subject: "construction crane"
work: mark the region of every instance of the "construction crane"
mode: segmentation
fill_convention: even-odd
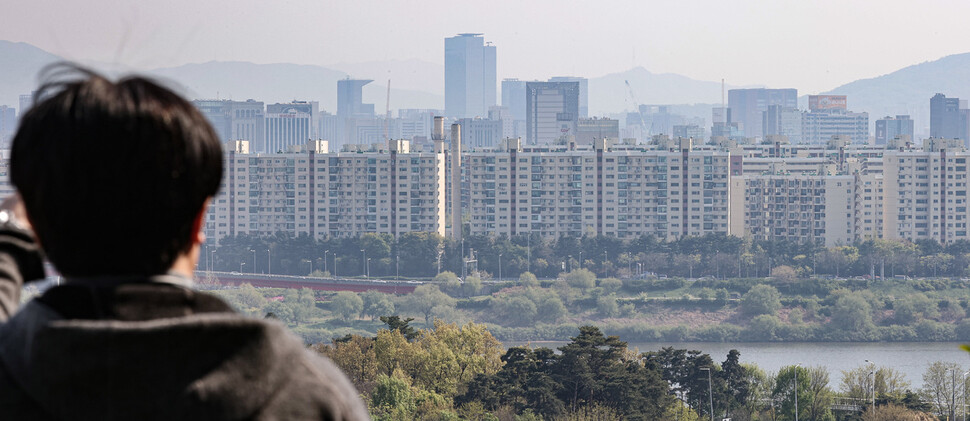
[[[384,136],[385,142],[390,141],[389,134],[390,108],[391,80],[388,79],[387,87],[386,104],[386,109],[384,125]]]

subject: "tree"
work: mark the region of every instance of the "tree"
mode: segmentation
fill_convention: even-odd
[[[787,286],[790,288],[794,283],[797,277],[795,269],[790,266],[785,265],[781,265],[776,267],[772,269],[770,275],[773,280],[779,284]]]
[[[271,301],[265,306],[263,310],[266,314],[266,316],[275,318],[285,323],[291,323],[295,321],[294,313],[291,307],[280,301]]]
[[[533,273],[529,272],[523,272],[519,278],[519,284],[523,286],[528,288],[535,287],[539,287],[539,282],[537,278]]]
[[[806,403],[809,415],[808,420],[818,421],[831,419],[832,415],[830,409],[833,399],[833,394],[829,387],[829,375],[825,367],[818,366],[808,368],[809,385],[808,390],[811,399]]]
[[[500,324],[511,326],[526,326],[534,324],[535,319],[537,315],[537,307],[535,303],[524,295],[515,295],[513,296],[505,295],[499,298],[493,298],[491,305],[494,314]]]
[[[608,317],[616,317],[619,313],[619,308],[615,294],[610,295],[598,297],[596,301],[597,305],[597,309],[603,316]]]
[[[780,407],[778,412],[786,419],[791,420],[795,419],[795,396],[797,393],[799,419],[806,419],[805,417],[809,415],[809,410],[805,404],[812,401],[812,396],[810,392],[811,384],[811,379],[808,369],[798,366],[787,366],[780,369],[775,381],[775,386],[772,395],[775,400],[780,402]]]
[[[962,384],[962,368],[956,363],[938,361],[931,364],[923,375],[923,387],[920,392],[922,398],[932,403],[934,412],[941,417],[946,417],[951,420],[955,419],[957,404],[962,401],[963,392],[966,386]]]
[[[360,294],[363,301],[363,314],[368,315],[373,319],[383,316],[388,316],[394,314],[395,310],[395,306],[393,301],[389,295],[375,290],[370,290]]]
[[[847,332],[853,333],[871,329],[873,326],[871,312],[871,307],[865,299],[857,295],[846,294],[841,296],[837,299],[832,311],[832,318],[830,323],[837,329]]]
[[[608,293],[614,293],[618,292],[623,285],[622,281],[616,278],[607,278],[600,281],[600,287],[604,289]]]
[[[406,297],[406,306],[412,310],[424,315],[426,325],[431,327],[431,318],[432,310],[437,306],[441,305],[449,307],[454,307],[456,300],[441,292],[437,285],[425,284],[416,287],[414,291]]]
[[[482,288],[482,282],[481,278],[474,276],[468,276],[461,285],[462,293],[467,297],[478,295]]]
[[[403,335],[407,341],[411,341],[417,338],[419,334],[408,324],[415,319],[411,318],[403,319],[396,315],[392,316],[380,316],[379,320],[387,325],[390,331],[396,331]]]
[[[455,294],[459,293],[461,286],[459,278],[455,273],[448,271],[443,271],[435,276],[432,281],[436,284],[438,284],[441,289],[450,293]]]
[[[364,306],[363,301],[359,295],[353,292],[347,291],[341,291],[336,293],[331,302],[331,309],[336,314],[345,322],[349,322],[358,318],[363,310]]]
[[[774,315],[780,309],[781,305],[780,299],[782,295],[774,287],[767,285],[756,285],[743,295],[741,301],[740,306],[743,313],[749,315],[762,315],[760,314]]]
[[[575,269],[565,274],[564,278],[569,286],[583,290],[587,290],[595,286],[596,276],[589,270],[584,268],[582,269]]]
[[[563,317],[566,315],[567,311],[560,297],[555,294],[546,294],[540,297],[537,297],[534,301],[536,305],[537,316],[539,320],[549,323],[556,323]]]

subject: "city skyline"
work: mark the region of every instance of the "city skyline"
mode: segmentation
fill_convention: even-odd
[[[326,65],[397,60],[417,60],[442,66],[442,38],[465,32],[484,33],[500,50],[497,78],[515,77],[526,81],[564,75],[595,77],[640,66],[657,73],[676,73],[700,80],[726,79],[729,84],[798,89],[805,94],[818,93],[857,79],[879,76],[910,65],[970,50],[961,41],[959,19],[970,11],[970,4],[941,1],[921,5],[918,17],[911,12],[909,2],[884,2],[873,8],[867,3],[813,2],[809,3],[752,1],[739,4],[700,2],[661,5],[615,2],[591,8],[584,5],[543,2],[490,7],[467,5],[460,11],[447,3],[391,3],[371,2],[302,4],[282,6],[251,2],[210,2],[198,4],[185,1],[134,3],[106,0],[77,4],[36,3],[9,5],[0,19],[0,39],[27,42],[72,60],[103,63],[134,70],[215,60]],[[534,17],[552,11],[554,19],[536,23]],[[849,40],[862,48],[832,48]],[[99,25],[93,27],[80,17],[98,17]],[[771,51],[771,60],[766,60],[765,51]]]

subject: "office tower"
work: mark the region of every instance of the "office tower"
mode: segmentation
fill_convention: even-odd
[[[509,138],[524,137],[525,133],[518,133],[516,129],[517,129],[516,121],[513,117],[508,108],[503,106],[494,106],[489,108],[488,118],[491,120],[501,121],[502,125],[502,138]],[[523,125],[524,128],[524,121],[522,121]]]
[[[527,141],[530,145],[545,144],[558,142],[560,138],[574,136],[579,114],[579,82],[527,82],[527,112],[526,119]]]
[[[809,95],[809,111],[814,112],[826,112],[832,110],[847,110],[847,97],[844,95]]]
[[[876,121],[875,141],[877,145],[885,145],[890,140],[898,136],[906,135],[912,138],[914,135],[914,122],[909,115],[898,115],[894,117],[887,116]]]
[[[565,76],[561,77],[553,77],[548,80],[550,82],[579,82],[579,118],[586,118],[589,116],[588,107],[588,79],[583,77],[576,77]]]
[[[797,89],[773,89],[757,88],[755,89],[733,89],[728,91],[728,104],[731,110],[732,120],[740,123],[740,130],[744,131],[745,136],[752,137],[759,137],[763,135],[762,131],[763,125],[762,120],[763,114],[769,105],[777,105],[787,108],[797,108]]]
[[[192,100],[193,104],[205,116],[216,131],[223,142],[231,140],[248,140],[252,142],[250,145],[256,152],[264,150],[265,130],[264,125],[265,119],[263,102],[250,99],[246,101],[218,100]]]
[[[619,120],[604,118],[582,118],[577,121],[575,140],[578,145],[592,145],[596,139],[609,139],[616,141],[620,139],[619,124]]]
[[[496,104],[496,48],[485,41],[481,34],[464,33],[445,39],[445,115],[454,118],[465,118],[484,117],[489,107]]]
[[[23,115],[33,106],[35,98],[37,91],[33,91],[28,94],[23,94],[19,95],[19,115]]]
[[[373,80],[352,79],[337,80],[337,115],[344,118],[359,117],[374,117],[374,104],[364,104],[362,101],[362,88]]]
[[[860,144],[869,143],[869,123],[868,112],[858,113],[839,110],[830,110],[830,112],[803,112],[801,119],[802,128],[801,141],[805,143],[824,143],[836,136],[847,136],[851,139],[851,143]]]
[[[705,129],[701,126],[690,124],[684,125],[673,125],[672,137],[677,138],[691,138],[698,142],[702,142],[705,136]]]
[[[518,79],[503,79],[502,84],[502,106],[508,108],[514,120],[520,120],[524,121],[526,118],[526,81],[522,81]]]
[[[458,121],[461,127],[462,144],[465,149],[486,148],[492,148],[498,145],[503,138],[503,128],[501,120],[496,120],[477,118],[472,119],[466,118]]]
[[[367,233],[386,233],[394,236],[415,231],[445,234],[444,193],[444,155],[441,149],[431,153],[411,152],[408,141],[396,140],[375,147],[355,148],[348,145],[345,151],[328,153],[329,147],[326,141],[315,140],[301,144],[285,153],[258,154],[250,152],[248,141],[231,141],[225,149],[223,182],[225,186],[212,201],[205,224],[206,235],[216,241],[236,235],[269,236],[282,232],[294,236],[307,235],[315,239],[331,237],[354,237]]]
[[[802,143],[802,114],[799,110],[792,108],[787,108],[776,105],[767,106],[767,109],[763,115],[763,123],[762,132],[765,137],[775,135],[787,136],[790,143]]]
[[[0,105],[0,149],[8,149],[9,145],[8,143],[12,138],[16,131],[17,121],[16,109],[5,105]]]
[[[274,153],[285,152],[292,146],[304,145],[308,140],[315,140],[317,124],[315,120],[318,115],[318,102],[294,101],[289,103],[268,104],[266,108],[265,129],[265,153]]]
[[[947,98],[942,94],[938,93],[930,99],[930,137],[934,138],[953,139],[960,139],[964,141],[966,145],[970,145],[970,110],[967,109],[966,100],[962,101],[958,98]]]

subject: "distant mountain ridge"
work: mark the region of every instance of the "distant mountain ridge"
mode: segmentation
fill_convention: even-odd
[[[928,132],[929,124],[929,100],[936,93],[942,93],[949,97],[958,97],[962,99],[970,99],[970,53],[961,53],[910,66],[882,76],[854,81],[831,90],[825,94],[847,95],[849,109],[855,111],[869,111],[871,123],[885,116],[908,114],[914,119],[917,133]]]
[[[336,108],[336,81],[349,76],[376,80],[364,88],[364,101],[375,104],[375,112],[383,114],[386,104],[386,80],[390,77],[392,84],[390,105],[392,109],[413,108],[443,109],[443,66],[418,60],[393,60],[336,64],[331,67],[283,63],[263,64],[236,61],[196,63],[152,70],[145,72],[175,83],[184,94],[191,98],[227,98],[242,100],[251,98],[268,103],[304,100],[319,101],[321,109],[334,112]],[[928,129],[929,98],[938,91],[950,97],[970,99],[970,53],[962,53],[910,66],[882,76],[854,81],[825,93],[848,95],[848,106],[852,111],[869,111],[871,123],[886,115],[909,114],[916,120],[917,135]],[[721,102],[721,84],[715,81],[702,81],[671,73],[653,73],[641,67],[589,79],[589,106],[591,115],[602,115],[635,109],[626,80],[640,104],[717,104]],[[0,104],[19,107],[19,95],[28,93],[36,87],[38,74],[44,66],[63,59],[29,44],[0,40]],[[738,88],[730,84],[726,89]]]

